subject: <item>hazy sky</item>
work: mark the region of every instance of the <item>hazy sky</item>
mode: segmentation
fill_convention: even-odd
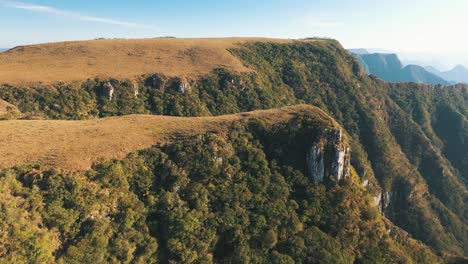
[[[458,63],[468,65],[468,36],[466,32],[468,0],[394,0],[390,1],[376,0],[256,0],[200,0],[196,1],[180,0],[142,0],[138,1],[106,0],[82,0],[78,1],[58,0],[44,0],[16,1],[0,0],[0,47],[7,48],[25,44],[67,40],[102,38],[137,38],[163,36],[168,35],[182,37],[261,36],[284,38],[300,38],[314,36],[328,37],[337,39],[347,48],[378,48],[410,54],[408,60],[415,60],[411,54],[419,53],[417,61],[433,61],[443,67],[448,67]]]

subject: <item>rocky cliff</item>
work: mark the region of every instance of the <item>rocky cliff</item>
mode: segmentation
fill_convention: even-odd
[[[315,183],[321,183],[325,181],[330,181],[337,182],[346,177],[349,176],[350,164],[350,154],[349,147],[344,142],[341,128],[334,130],[324,129],[320,138],[311,148],[307,156],[307,165],[309,177],[311,177]]]

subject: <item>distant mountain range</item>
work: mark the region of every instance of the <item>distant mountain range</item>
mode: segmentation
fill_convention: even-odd
[[[396,54],[392,53],[370,53],[365,49],[350,49],[349,51],[358,58],[364,70],[368,73],[376,76],[388,82],[415,82],[431,84],[438,84],[447,85],[457,83],[468,83],[468,70],[464,67],[460,65],[451,70],[446,72],[442,72],[433,67],[424,67],[412,64],[410,65],[404,66]]]
[[[425,67],[426,70],[450,82],[455,83],[468,83],[468,70],[464,67],[465,66],[459,65],[457,66],[451,70],[447,71],[440,71],[434,67],[431,66]]]
[[[404,67],[396,54],[370,53],[364,53],[361,49],[360,54],[354,53],[359,59],[365,71],[382,79],[389,82],[418,82],[432,84],[442,84],[447,85],[449,82],[419,66],[415,65],[409,65]]]
[[[0,48],[0,52],[3,52],[9,49],[4,48]]]
[[[423,67],[416,65],[406,65],[402,70],[400,77],[401,79],[398,81],[410,81],[422,83],[433,84],[440,84],[447,85],[451,84],[451,83],[444,79],[434,74],[429,72]]]
[[[369,54],[369,51],[366,49],[349,49],[347,50],[353,54],[361,55],[364,54]]]

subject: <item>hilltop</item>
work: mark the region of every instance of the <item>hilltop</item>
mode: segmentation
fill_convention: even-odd
[[[190,39],[168,38],[157,38],[155,39],[124,39],[77,41],[21,46],[0,54],[0,79],[2,83],[18,85],[26,85],[36,83],[48,83],[82,81],[94,77],[124,79],[151,73],[158,73],[170,76],[199,77],[209,73],[216,68],[224,68],[237,72],[246,72],[250,70],[235,56],[228,50],[244,43],[255,42],[289,43],[293,40],[253,38],[222,38]]]
[[[70,171],[82,171],[90,169],[94,163],[100,163],[114,159],[121,159],[130,153],[156,145],[166,144],[175,140],[207,132],[225,133],[232,123],[238,121],[246,121],[253,118],[260,118],[271,124],[284,122],[298,115],[303,114],[331,123],[332,119],[319,109],[308,105],[301,105],[271,110],[267,110],[213,117],[179,117],[148,115],[133,115],[81,121],[45,120],[15,120],[0,122],[0,152],[4,154],[0,156],[0,169],[28,163],[52,166]]]

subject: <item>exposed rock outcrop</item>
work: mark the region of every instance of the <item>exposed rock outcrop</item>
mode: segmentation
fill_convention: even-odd
[[[156,75],[152,75],[146,78],[144,82],[144,85],[151,88],[163,91],[165,89],[166,83],[166,78],[163,79],[162,76],[158,75],[154,74]]]
[[[109,82],[107,82],[103,84],[103,88],[108,97],[109,100],[112,101],[115,90],[113,85]]]
[[[313,179],[315,183],[323,182],[324,178],[324,161],[323,146],[319,145],[314,145],[312,147],[307,160],[308,164],[309,174]]]
[[[364,188],[365,188],[369,185],[369,181],[370,180],[366,179],[361,182],[363,183],[361,183]]]
[[[156,74],[146,77],[143,82],[145,87],[150,87],[157,90],[161,92],[166,92],[166,91],[174,93],[187,94],[191,92],[192,88],[191,83],[186,78],[174,77],[170,77]]]
[[[191,89],[190,85],[189,84],[185,82],[186,83],[181,83],[179,86],[179,91],[183,94],[184,94],[188,93]]]
[[[382,194],[382,198],[381,207],[382,211],[387,208],[390,204],[393,197],[393,192],[384,192],[386,193]]]
[[[325,129],[317,142],[312,146],[307,156],[307,165],[309,177],[311,177],[315,183],[320,183],[326,181],[330,181],[337,182],[344,178],[349,176],[350,162],[350,151],[346,144],[344,143],[341,129],[333,130],[329,130]]]
[[[375,207],[376,205],[380,211],[383,212],[393,203],[397,195],[400,195],[400,193],[396,192],[382,192],[384,193],[379,193],[378,195],[373,197]]]
[[[381,209],[381,203],[382,195],[383,194],[379,193],[377,195],[373,197],[373,205],[379,208],[380,211]]]

